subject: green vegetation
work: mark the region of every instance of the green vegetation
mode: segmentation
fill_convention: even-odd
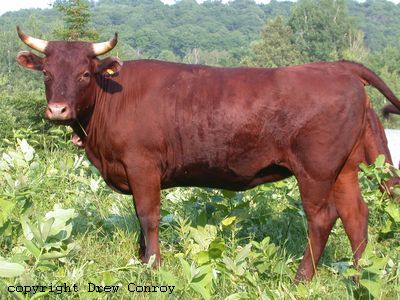
[[[85,1],[79,0],[68,1],[64,0],[58,0],[53,4],[54,8],[60,12],[65,16],[64,19],[66,26],[65,28],[58,29],[54,31],[54,35],[58,38],[64,40],[94,40],[98,38],[98,33],[93,29],[89,29],[90,15],[88,9],[88,5]]]
[[[388,175],[381,159],[373,166],[363,168],[366,173],[361,175],[364,196],[370,207],[370,245],[362,261],[362,269],[358,271],[352,268],[350,247],[340,222],[335,226],[315,279],[307,285],[293,285],[293,278],[306,242],[306,221],[301,206],[296,182],[292,179],[259,187],[250,191],[239,193],[193,188],[177,188],[163,192],[162,221],[160,236],[164,266],[158,271],[153,271],[139,263],[137,253],[138,224],[133,209],[131,198],[110,191],[82,153],[75,152],[65,140],[64,132],[55,129],[49,133],[63,149],[46,149],[36,151],[24,140],[14,138],[1,153],[0,174],[5,179],[0,186],[1,203],[0,220],[2,226],[0,270],[2,298],[10,296],[6,291],[8,285],[78,285],[78,293],[46,294],[51,299],[71,299],[77,296],[87,299],[107,296],[87,292],[89,282],[99,285],[122,285],[112,299],[128,298],[133,295],[126,289],[129,283],[148,285],[175,285],[172,298],[216,299],[253,299],[257,298],[274,299],[304,299],[328,296],[338,299],[372,295],[378,299],[395,299],[399,294],[400,278],[399,274],[400,248],[399,238],[400,220],[398,205],[392,203],[378,191],[378,181]],[[138,299],[168,299],[167,293],[139,294]],[[34,145],[48,139],[48,132],[29,140]],[[360,273],[360,285],[354,284],[350,277]],[[30,132],[15,132],[16,137]],[[23,299],[21,294],[14,293],[15,297]],[[44,140],[36,140],[40,136]]]
[[[124,59],[149,58],[227,66],[245,65],[274,67],[316,60],[351,59],[364,63],[378,73],[396,93],[400,95],[400,56],[397,48],[400,38],[399,6],[383,0],[369,1],[365,3],[323,0],[302,0],[297,3],[273,1],[269,4],[259,5],[249,0],[237,0],[229,4],[211,1],[199,4],[192,0],[183,0],[172,6],[165,5],[157,0],[101,0],[97,2],[75,1],[58,1],[53,10],[25,10],[0,16],[0,170],[0,298],[35,299],[99,299],[255,299],[400,299],[400,207],[379,191],[378,184],[390,175],[380,156],[372,166],[361,166],[360,178],[364,197],[370,208],[369,236],[370,243],[358,270],[353,269],[349,244],[340,221],[334,227],[315,279],[311,283],[294,285],[293,278],[306,244],[306,223],[295,179],[261,186],[246,192],[235,192],[194,188],[179,188],[162,191],[162,220],[160,239],[163,258],[162,269],[155,271],[138,262],[138,224],[130,197],[117,194],[109,189],[81,150],[75,148],[70,141],[71,132],[68,128],[53,126],[42,119],[45,102],[41,74],[20,69],[15,62],[16,52],[24,47],[17,37],[15,30],[16,23],[32,35],[45,39],[77,37],[88,40],[110,38],[115,31],[119,31],[120,41],[113,53]],[[60,285],[78,286],[80,291],[60,294],[48,291],[24,294],[7,292],[7,287],[13,285]],[[173,293],[130,293],[127,288],[130,282],[139,285],[175,285]],[[110,295],[87,292],[89,283],[120,286],[118,292]],[[375,109],[387,102],[377,91],[371,90],[369,94]],[[360,277],[359,285],[352,281],[354,274]],[[394,118],[385,125],[397,126]]]

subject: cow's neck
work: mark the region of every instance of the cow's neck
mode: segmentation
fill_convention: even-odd
[[[93,92],[90,94],[94,95],[92,100],[91,98],[92,108],[83,115],[76,119],[76,120],[71,126],[75,134],[77,134],[83,143],[85,143],[88,136],[88,128],[92,118],[94,108],[101,97],[103,97],[104,91],[106,91],[107,82],[105,78],[100,76],[96,78],[96,83],[93,88]]]
[[[85,148],[91,144],[91,147],[97,147],[97,132],[104,132],[107,128],[104,123],[110,110],[108,106],[107,100],[114,91],[116,83],[111,79],[104,78],[103,76],[96,77],[96,83],[91,94],[93,95],[93,99],[91,99],[92,106],[84,115],[79,117],[71,126],[82,142]]]

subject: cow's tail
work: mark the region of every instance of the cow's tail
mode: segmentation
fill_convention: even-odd
[[[396,107],[391,104],[388,104],[384,106],[382,110],[382,113],[385,119],[389,118],[390,113],[391,114],[395,114],[400,115],[400,110],[396,108]]]
[[[392,91],[380,77],[371,70],[361,64],[353,62],[347,61],[341,61],[340,63],[344,65],[349,70],[359,76],[364,85],[370,85],[374,87],[379,91],[390,101],[393,106],[389,105],[389,107],[397,110],[400,114],[400,100],[396,97]]]

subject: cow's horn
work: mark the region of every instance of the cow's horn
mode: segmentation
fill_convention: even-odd
[[[38,51],[44,53],[45,50],[48,44],[48,41],[43,40],[32,37],[28,35],[23,32],[22,31],[18,25],[17,27],[17,32],[21,40],[27,45],[33,49]]]
[[[114,48],[118,41],[118,33],[115,33],[113,38],[106,42],[97,43],[93,43],[93,49],[94,53],[96,56],[104,54],[110,51]]]

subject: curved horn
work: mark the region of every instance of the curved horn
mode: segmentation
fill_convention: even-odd
[[[94,53],[96,56],[104,54],[110,51],[114,48],[118,41],[118,33],[115,33],[113,38],[106,42],[97,43],[93,43],[93,49]]]
[[[18,35],[23,42],[27,45],[33,49],[38,51],[44,53],[45,50],[48,44],[48,41],[35,38],[28,35],[23,32],[22,31],[18,25],[17,27],[17,31]]]

